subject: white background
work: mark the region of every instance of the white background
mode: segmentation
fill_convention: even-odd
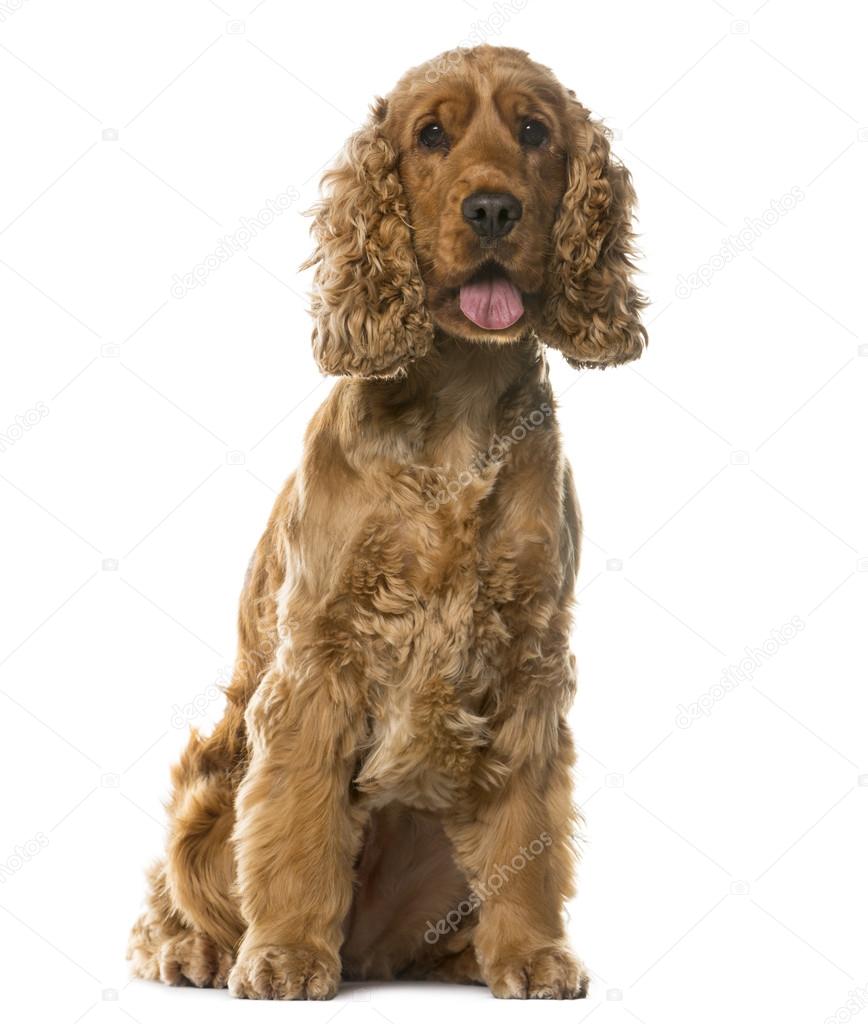
[[[866,850],[868,843],[865,636],[868,541],[865,458],[868,346],[864,308],[868,110],[863,63],[866,19],[855,3],[755,1],[568,4],[529,0],[518,10],[481,0],[405,3],[6,0],[0,4],[0,302],[4,370],[0,383],[2,819],[0,823],[1,1008],[5,1019],[118,1024],[275,1019],[417,1022],[468,1012],[479,1021],[541,1019],[605,1022],[826,1021],[868,977]],[[582,753],[576,787],[587,818],[580,896],[570,909],[574,943],[594,974],[585,1004],[503,1005],[482,989],[383,984],[346,987],[335,1003],[294,1006],[237,1003],[226,994],[129,982],[123,948],[144,891],[143,868],[161,850],[168,771],[191,723],[206,728],[222,710],[213,690],[232,664],[237,597],[248,558],[283,480],[298,460],[303,427],[328,390],[310,358],[305,276],[296,269],[309,250],[306,219],[322,167],[405,69],[465,41],[474,30],[541,59],[616,131],[616,149],[635,175],[651,348],[638,365],[580,376],[552,356],[560,417],[587,523],[575,629],[581,688],[572,718]],[[301,198],[186,297],[171,296],[172,279],[203,263],[224,236],[292,188]],[[684,729],[678,710],[712,694],[723,673],[765,642],[778,649]],[[720,267],[722,240],[745,229],[745,249]],[[797,616],[803,628],[775,646],[774,634]],[[706,284],[677,288],[702,271]]]

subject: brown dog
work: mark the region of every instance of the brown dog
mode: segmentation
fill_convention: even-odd
[[[137,976],[223,987],[249,998],[330,998],[342,978],[420,977],[486,982],[496,996],[566,998],[584,995],[587,976],[566,947],[561,908],[573,889],[572,743],[564,718],[574,692],[574,660],[569,651],[570,603],[578,562],[580,521],[569,468],[562,454],[542,341],[560,350],[575,367],[619,363],[640,356],[646,337],[638,319],[643,302],[631,282],[631,187],[626,170],[611,158],[605,132],[552,74],[519,51],[485,46],[462,54],[459,62],[410,71],[350,142],[316,214],[315,354],[324,372],[343,375],[309,426],[302,466],[280,495],[245,582],[239,617],[239,653],[224,718],[208,738],[195,733],[174,773],[167,855],[151,872],[148,908],[133,929],[130,953]]]

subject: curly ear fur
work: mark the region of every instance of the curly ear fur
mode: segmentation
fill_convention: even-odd
[[[315,209],[312,231],[317,248],[305,267],[316,266],[311,312],[314,318],[313,347],[318,364],[324,373],[382,377],[397,376],[407,363],[429,352],[434,329],[425,304],[425,291],[416,260],[395,150],[381,129],[387,105],[381,100],[374,106],[369,123],[350,138],[337,165],[323,176],[324,198]]]
[[[632,283],[633,263],[632,208],[636,198],[627,169],[611,157],[607,130],[589,118],[589,112],[574,100],[572,114],[577,120],[567,154],[567,186],[553,230],[553,255],[549,273],[549,289],[545,306],[546,340],[561,350],[573,367],[602,366],[626,362],[640,356],[647,341],[647,334],[638,317],[647,302]]]

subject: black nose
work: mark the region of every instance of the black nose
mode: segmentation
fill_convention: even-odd
[[[507,234],[521,217],[523,212],[521,202],[513,195],[506,193],[496,193],[476,192],[462,201],[462,212],[465,219],[482,239],[492,239],[501,237]]]

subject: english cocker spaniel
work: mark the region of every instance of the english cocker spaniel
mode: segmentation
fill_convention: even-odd
[[[579,556],[580,518],[569,467],[562,452],[544,346],[556,347],[574,367],[612,365],[636,358],[643,351],[642,298],[631,281],[633,191],[627,171],[611,156],[606,132],[550,72],[518,50],[483,46],[410,71],[350,140],[315,211],[314,354],[324,373],[342,375],[308,427],[302,466],[287,482],[256,550],[241,596],[238,655],[222,721],[208,737],[194,732],[174,772],[166,856],[150,872],[147,909],[133,928],[129,954],[138,977],[228,989],[245,998],[330,999],[345,979],[409,977],[486,983],[496,997],[573,998],[586,993],[587,976],[566,945],[562,906],[573,890],[572,741],[564,718],[575,690],[574,659],[569,650],[570,609]]]

